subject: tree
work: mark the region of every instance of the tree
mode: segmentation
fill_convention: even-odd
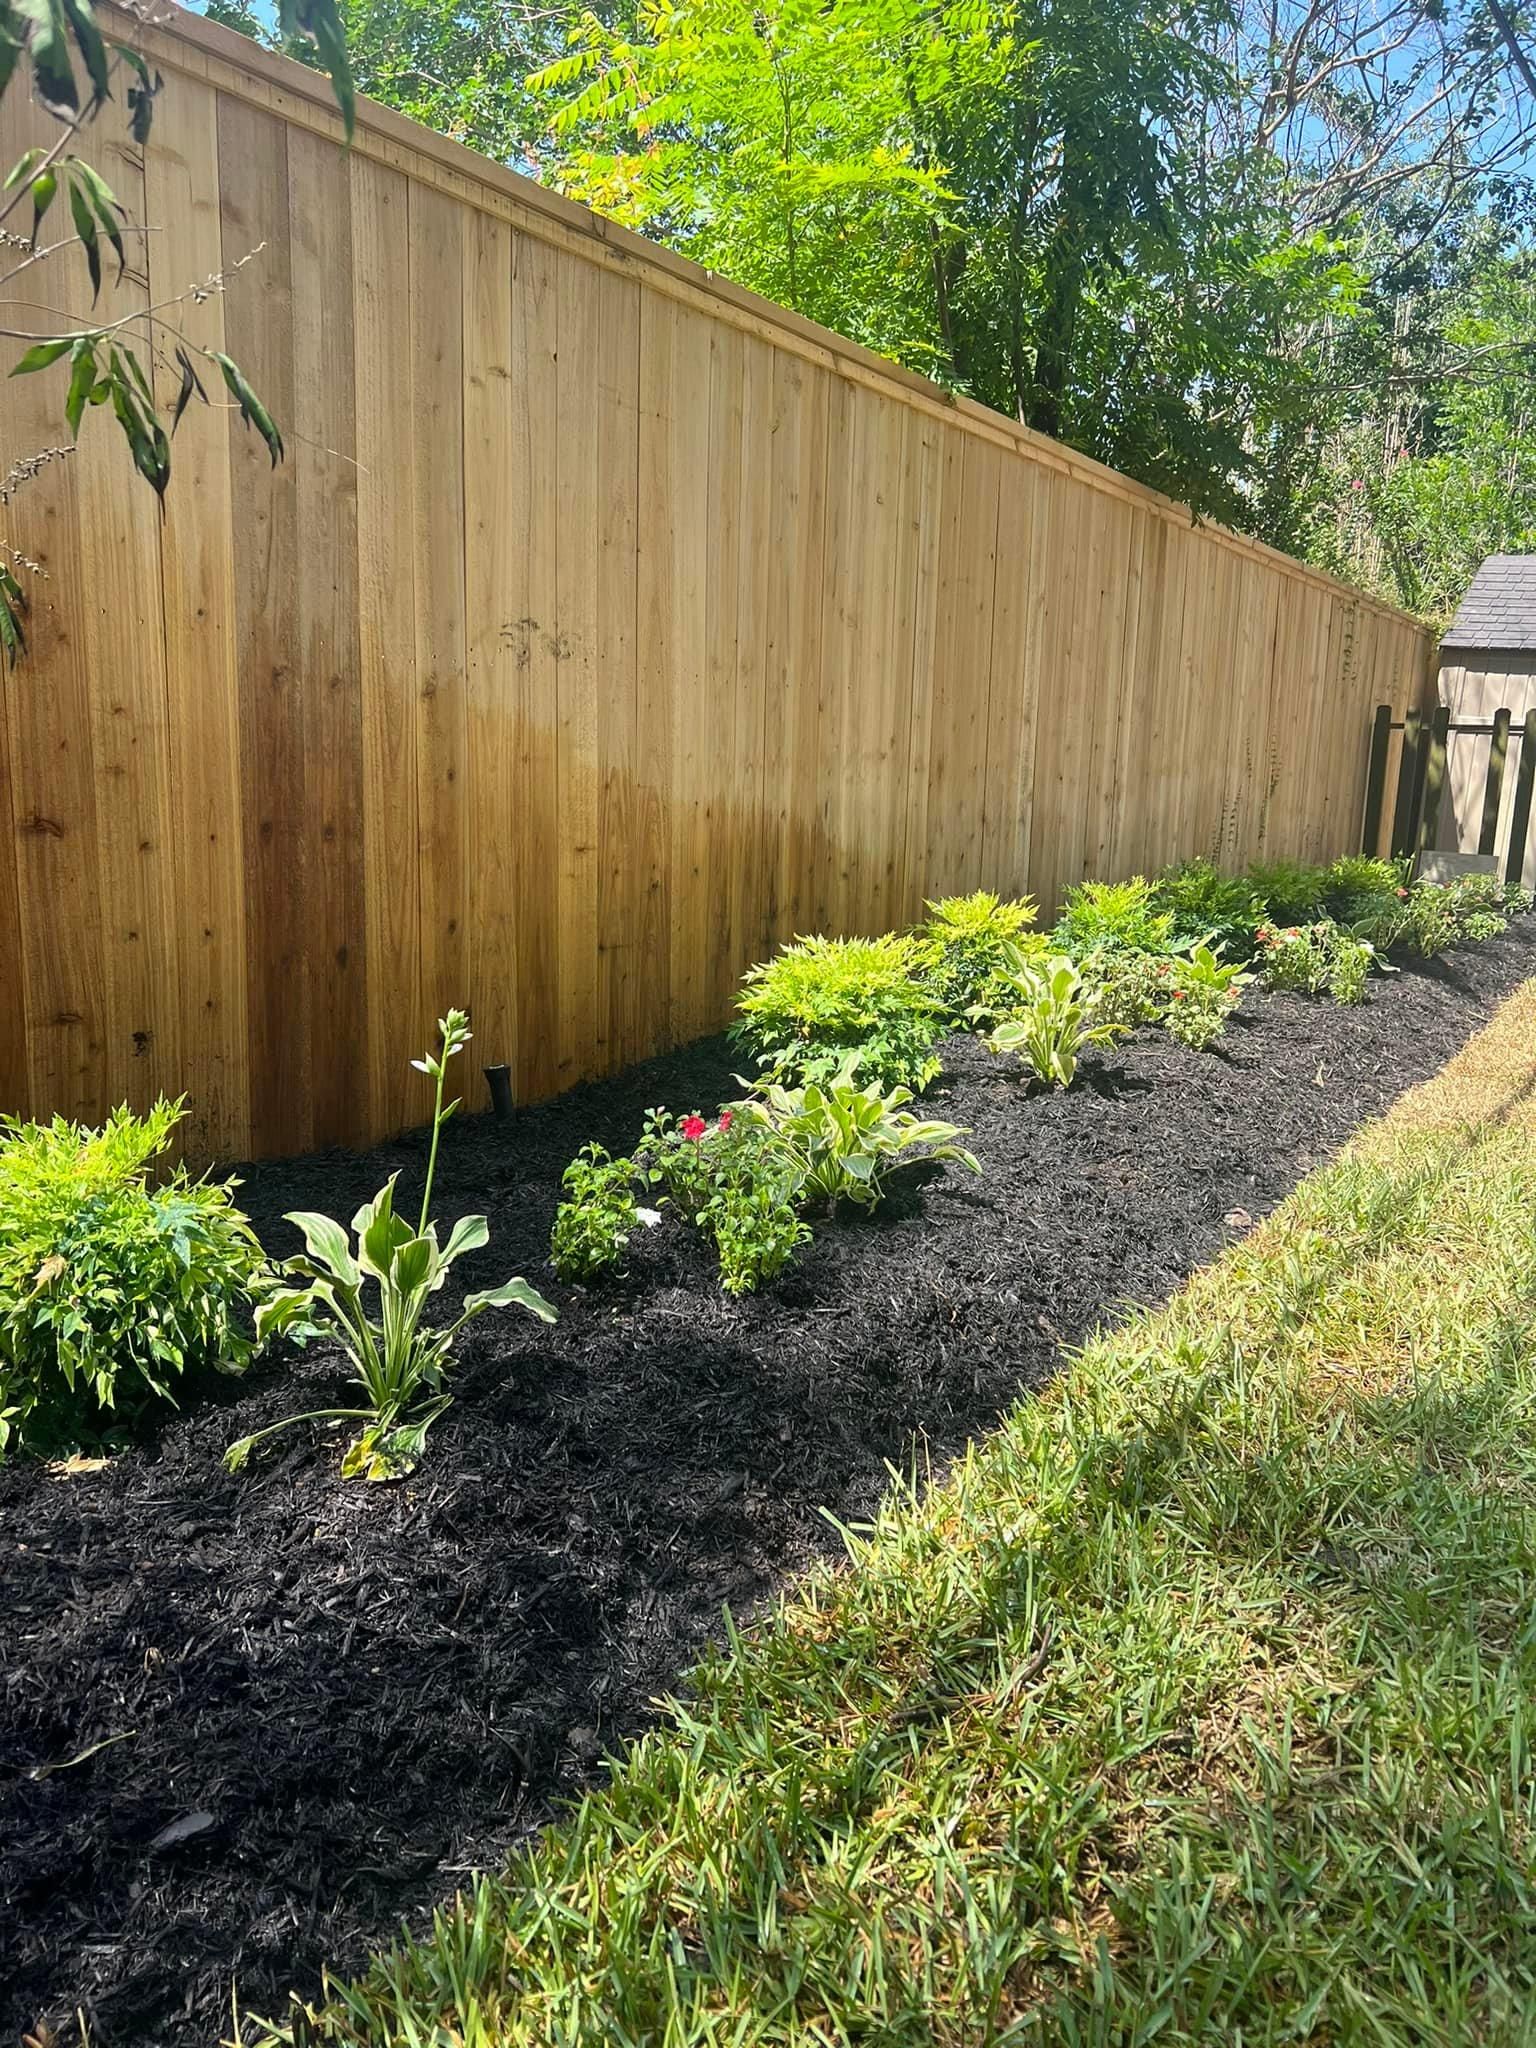
[[[1306,410],[1306,364],[1275,338],[1349,301],[1353,273],[1329,235],[1294,235],[1274,180],[1242,159],[1216,162],[1206,144],[1210,105],[1236,96],[1240,81],[1219,45],[1231,22],[1222,0],[1152,0],[1109,10],[1093,0],[830,0],[643,0],[634,31],[623,34],[585,16],[567,53],[532,82],[558,99],[551,127],[567,151],[549,175],[571,194],[895,358],[1224,518],[1246,519],[1253,460],[1276,423]]]
[[[23,305],[12,288],[25,276],[27,294],[37,291],[36,269],[79,256],[89,278],[93,310],[100,297],[104,249],[116,260],[119,281],[129,267],[129,242],[142,234],[99,171],[72,146],[120,93],[130,135],[140,147],[148,141],[162,79],[134,44],[105,35],[88,0],[0,0],[0,96],[29,82],[34,99],[59,125],[54,142],[29,148],[11,168],[0,191],[0,245],[18,259],[0,277],[8,318],[0,337],[25,346],[10,370],[12,376],[58,372],[63,393],[61,411],[73,442],[88,408],[110,406],[139,475],[162,499],[171,475],[171,441],[192,398],[209,403],[203,372],[224,389],[248,426],[261,435],[275,465],[284,454],[281,431],[233,358],[190,340],[177,323],[177,308],[224,285],[223,277],[191,281],[181,294],[100,323],[87,320],[42,333],[17,321]],[[355,94],[334,0],[277,0],[282,32],[307,40],[328,72],[350,137]],[[16,542],[0,542],[0,639],[12,664],[24,649],[25,577],[42,572]],[[14,459],[0,489],[6,504],[67,447],[35,450]],[[167,417],[156,397],[150,369],[157,363],[177,372],[178,390]],[[54,241],[43,239],[57,208],[68,213],[70,226]]]

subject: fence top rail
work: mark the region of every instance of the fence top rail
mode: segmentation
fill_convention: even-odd
[[[1306,584],[1341,595],[1426,637],[1429,630],[1410,615],[1259,540],[1194,517],[1188,507],[976,401],[946,392],[938,385],[487,158],[360,95],[352,147],[360,154],[399,170],[556,247],[573,250],[817,364],[835,374],[880,389],[948,422],[1176,524],[1195,526],[1220,544]],[[109,2],[107,10],[157,64],[198,79],[312,132],[343,141],[343,126],[325,77],[175,3],[146,25]]]

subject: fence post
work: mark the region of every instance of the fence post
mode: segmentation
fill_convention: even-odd
[[[1532,806],[1533,787],[1536,783],[1536,708],[1526,714],[1520,737],[1520,759],[1516,780],[1506,867],[1506,881],[1509,886],[1519,887],[1522,881],[1527,830]]]
[[[1445,777],[1451,709],[1443,704],[1435,710],[1423,749],[1424,758],[1416,849],[1420,853],[1429,847],[1436,834]]]
[[[1362,841],[1362,853],[1374,857],[1378,850],[1385,789],[1385,784],[1391,725],[1391,705],[1381,704],[1376,707],[1373,725],[1369,762]]]
[[[1419,768],[1419,747],[1421,715],[1417,708],[1409,708],[1405,714],[1398,773],[1390,851],[1395,858],[1412,852],[1415,811],[1415,794]]]
[[[1495,711],[1487,777],[1485,787],[1478,851],[1483,856],[1495,854],[1497,832],[1512,713],[1506,706]]]

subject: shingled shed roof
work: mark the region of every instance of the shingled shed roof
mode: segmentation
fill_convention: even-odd
[[[1449,648],[1536,651],[1536,555],[1499,555],[1487,557],[1477,572],[1463,602],[1441,645]]]

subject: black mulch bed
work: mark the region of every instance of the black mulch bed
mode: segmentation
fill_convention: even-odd
[[[857,1520],[921,1439],[938,1460],[988,1424],[1116,1303],[1162,1297],[1404,1087],[1430,1074],[1536,965],[1536,923],[1381,985],[1359,1011],[1258,998],[1214,1058],[1149,1038],[1088,1061],[1072,1095],[1030,1099],[1002,1061],[954,1041],[934,1109],[972,1127],[985,1180],[951,1171],[907,1189],[882,1218],[826,1229],[791,1274],[760,1298],[725,1302],[697,1243],[674,1221],[639,1236],[628,1279],[586,1295],[550,1282],[543,1256],[561,1169],[588,1136],[627,1148],[649,1103],[709,1109],[732,1093],[730,1049],[712,1040],[500,1124],[465,1118],[445,1138],[439,1213],[487,1212],[492,1246],[470,1263],[475,1286],[520,1271],[550,1287],[564,1312],[553,1331],[508,1311],[469,1332],[450,1409],[413,1480],[379,1489],[337,1482],[337,1439],[307,1427],[277,1441],[237,1480],[218,1461],[233,1436],[336,1396],[335,1360],[320,1355],[231,1384],[102,1470],[66,1477],[18,1465],[0,1473],[0,2041],[83,2008],[95,2043],[210,2043],[229,2030],[232,1978],[248,2011],[278,2011],[291,1983],[312,1994],[323,1962],[347,1969],[537,1823],[648,1715],[731,1604],[740,1611],[834,1538],[819,1509]],[[272,1251],[292,1248],[285,1208],[317,1208],[344,1217],[397,1165],[410,1185],[424,1161],[419,1136],[364,1158],[334,1154],[251,1170],[244,1198]]]

